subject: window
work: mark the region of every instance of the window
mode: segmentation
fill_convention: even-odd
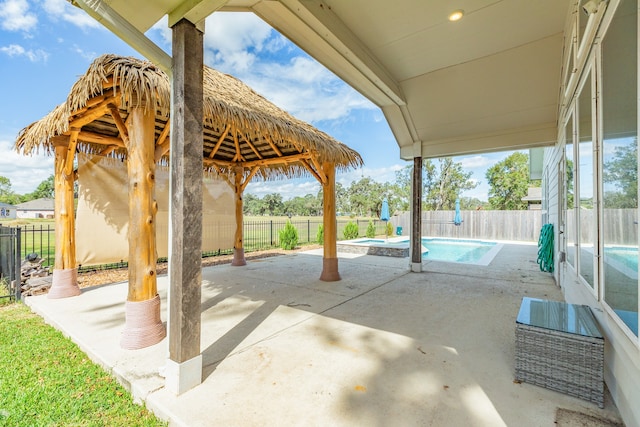
[[[591,288],[595,289],[594,270],[594,261],[596,253],[595,243],[596,225],[596,219],[594,205],[594,182],[593,137],[592,80],[591,71],[587,71],[587,76],[581,89],[578,99],[578,139],[576,160],[578,185],[578,198],[576,202],[578,228],[580,232],[577,237],[578,245],[578,264],[579,274]]]
[[[603,187],[603,263],[604,299],[633,334],[638,335],[638,184],[637,115],[638,111],[637,78],[638,67],[637,42],[637,0],[622,0],[602,42],[602,100],[603,132],[602,155]]]
[[[573,119],[572,115],[567,122],[565,129],[565,164],[566,182],[565,186],[566,192],[566,214],[565,219],[566,223],[565,230],[567,262],[573,267],[576,268],[576,218],[574,206],[574,168]]]

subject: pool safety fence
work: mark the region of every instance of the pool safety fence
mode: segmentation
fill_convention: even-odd
[[[243,236],[245,252],[269,249],[279,247],[279,233],[289,220],[295,226],[298,232],[298,244],[303,245],[317,243],[318,231],[323,222],[323,217],[303,218],[293,218],[289,219],[285,218],[273,218],[262,220],[248,220],[244,222]],[[55,228],[53,224],[35,224],[18,227],[22,244],[17,253],[19,260],[25,259],[28,254],[35,253],[44,259],[43,266],[53,268],[55,257]],[[376,235],[384,235],[386,223],[378,219],[356,218],[338,218],[337,223],[337,240],[344,239],[343,232],[346,225],[350,222],[357,224],[360,237],[364,237],[369,221],[373,222]],[[79,266],[79,272],[126,268],[128,264],[125,259],[115,263],[96,265],[85,265]],[[202,258],[231,254],[233,253],[233,247],[228,248],[222,248],[212,251],[203,252]],[[167,258],[160,258],[157,262],[166,262]],[[1,246],[3,255],[5,251],[4,246]]]

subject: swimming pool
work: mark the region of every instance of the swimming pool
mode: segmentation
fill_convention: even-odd
[[[482,265],[488,265],[503,246],[499,243],[476,240],[447,239],[433,238],[422,238],[422,245],[429,250],[423,254],[423,260],[432,260],[473,264]]]
[[[430,260],[463,263],[481,265],[488,265],[504,245],[498,243],[478,240],[470,240],[435,238],[428,238],[422,237],[422,258],[426,261]],[[405,237],[387,239],[359,239],[337,242],[339,252],[398,257],[409,257],[409,240]]]
[[[604,248],[604,262],[610,265],[629,277],[634,279],[638,278],[638,247],[624,247],[612,246]]]

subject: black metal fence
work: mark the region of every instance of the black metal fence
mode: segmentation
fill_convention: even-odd
[[[46,267],[52,267],[55,260],[55,227],[51,224],[35,224],[11,229],[20,235],[21,244],[15,253],[19,255],[18,260],[25,259],[28,254],[36,253],[45,260],[42,265]],[[274,219],[256,220],[252,219],[244,222],[244,247],[246,252],[279,247],[279,233],[286,226],[287,218],[276,218]],[[298,229],[299,244],[311,244],[317,242],[319,226],[323,224],[322,216],[311,218],[290,218],[291,223]],[[350,222],[356,223],[359,231],[359,236],[365,236],[369,221],[373,222],[376,236],[384,235],[386,223],[376,219],[354,219],[337,219],[337,236],[338,240],[342,239],[345,226]],[[122,268],[127,266],[126,261],[112,264],[97,266],[82,266],[79,271],[88,270]],[[203,253],[203,257],[207,257],[232,253],[234,248],[227,248],[212,252]],[[4,229],[10,229],[9,227],[0,227]],[[166,261],[165,258],[158,261]],[[1,253],[5,251],[4,246]]]
[[[5,227],[0,225],[0,300],[9,299],[20,299],[21,271],[21,247],[22,233],[20,227]]]

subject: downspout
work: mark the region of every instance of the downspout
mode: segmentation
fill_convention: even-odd
[[[146,58],[155,64],[168,75],[172,75],[171,65],[172,61],[171,56],[158,46],[102,0],[70,0],[72,4],[79,7]]]

